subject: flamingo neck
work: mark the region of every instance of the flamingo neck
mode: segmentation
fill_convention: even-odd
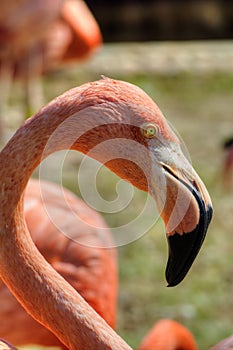
[[[1,174],[1,181],[0,188],[1,192],[0,229],[0,276],[18,300],[32,317],[48,328],[70,349],[82,350],[87,349],[122,349],[129,350],[130,348],[81,297],[63,278],[59,276],[40,254],[32,241],[24,220],[23,207],[23,194],[29,178],[35,167],[47,156],[58,149],[72,148],[72,144],[84,125],[88,129],[89,117],[84,123],[82,118],[71,118],[84,109],[88,111],[93,102],[93,98],[83,100],[82,92],[86,89],[80,88],[71,90],[53,101],[42,109],[19,129],[0,154]],[[84,151],[84,142],[79,142],[80,151]],[[69,103],[72,102],[72,111]]]

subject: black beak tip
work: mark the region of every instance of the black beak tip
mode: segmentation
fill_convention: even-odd
[[[192,262],[196,257],[192,257],[192,261],[190,261],[190,247],[192,247],[192,242],[193,240],[192,233],[186,233],[182,235],[176,233],[168,238],[169,252],[169,256],[166,269],[166,279],[168,283],[168,287],[172,287],[177,285],[183,280],[191,266]]]
[[[212,208],[210,205],[200,216],[199,222],[196,228],[192,232],[180,234],[176,233],[168,237],[169,252],[169,256],[166,269],[166,278],[168,283],[168,287],[176,286],[182,281],[188,272],[192,265],[200,249],[205,238],[208,227],[212,217]]]

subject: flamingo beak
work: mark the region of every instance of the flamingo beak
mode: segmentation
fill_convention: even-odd
[[[160,180],[152,185],[152,195],[155,199],[161,216],[165,222],[169,251],[169,256],[166,269],[166,278],[169,286],[175,286],[181,282],[187,274],[197,255],[205,238],[206,234],[212,215],[212,207],[211,200],[205,186],[191,165],[184,156],[180,150],[175,157],[175,162],[171,160],[164,162],[156,157],[156,164],[153,170],[157,173],[152,177]],[[158,169],[160,175],[158,177]]]

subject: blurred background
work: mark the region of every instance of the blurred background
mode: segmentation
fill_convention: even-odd
[[[225,140],[233,136],[233,1],[164,1],[102,1],[87,0],[86,3],[97,21],[103,37],[103,44],[84,60],[58,66],[42,75],[43,101],[45,103],[70,88],[100,78],[101,74],[114,78],[129,81],[141,87],[156,101],[166,117],[178,131],[187,146],[193,165],[206,185],[213,201],[214,216],[204,244],[189,274],[181,284],[174,288],[166,288],[164,273],[167,256],[167,248],[163,223],[159,220],[149,232],[135,242],[119,248],[119,290],[117,331],[134,349],[155,322],[162,318],[171,318],[180,322],[191,330],[195,337],[200,350],[208,349],[222,339],[233,333],[233,192],[233,185],[231,177],[225,175],[224,164],[228,152],[222,148]],[[20,79],[16,79],[10,89],[7,111],[3,117],[7,132],[12,133],[21,124],[25,109],[22,99],[23,94]],[[62,184],[81,196],[77,183],[77,174],[83,156],[71,153],[62,165]],[[118,178],[106,169],[102,169],[96,186],[102,196],[108,201],[115,197]],[[59,156],[55,155],[47,164],[48,170],[44,177],[57,182],[55,174],[61,168],[57,164]],[[120,225],[125,219],[125,214],[121,212],[112,217],[106,213],[102,213],[110,226]],[[135,199],[130,209],[130,215],[137,211],[145,197],[144,193],[134,190]]]
[[[232,22],[233,12],[233,6],[232,1],[228,0],[143,0],[128,0],[110,1],[105,0],[98,1],[88,0],[87,4],[95,15],[100,26],[104,37],[105,42],[125,41],[184,40],[219,39],[228,39],[232,38],[233,26]]]

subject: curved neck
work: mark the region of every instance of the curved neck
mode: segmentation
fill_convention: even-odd
[[[82,93],[82,88],[77,88],[69,91],[60,96],[41,109],[36,115],[26,121],[24,125],[18,130],[0,154],[0,164],[2,165],[1,176],[1,185],[9,190],[13,190],[11,183],[14,187],[14,198],[18,201],[17,192],[21,195],[34,169],[38,166],[40,162],[50,154],[58,150],[71,148],[72,142],[80,136],[82,132],[82,115],[87,114],[84,110],[91,106],[93,100],[83,102],[81,97]],[[80,141],[78,148],[82,151],[82,145]],[[69,105],[72,101],[72,111]]]
[[[93,103],[92,98],[83,100],[82,95],[84,88],[79,88],[71,90],[53,101],[40,111],[20,128],[0,154],[1,174],[1,180],[0,189],[1,193],[0,228],[0,273],[1,277],[22,305],[35,319],[48,328],[70,349],[122,349],[129,350],[130,348],[81,297],[63,278],[58,275],[44,259],[33,244],[24,221],[23,208],[23,193],[29,178],[34,169],[46,156],[59,149],[72,148],[74,124],[76,137],[84,123],[82,118],[71,118],[65,128],[61,127],[66,120],[73,114],[89,108]],[[83,152],[84,143],[80,142],[79,149]],[[69,105],[72,100],[72,111]]]

